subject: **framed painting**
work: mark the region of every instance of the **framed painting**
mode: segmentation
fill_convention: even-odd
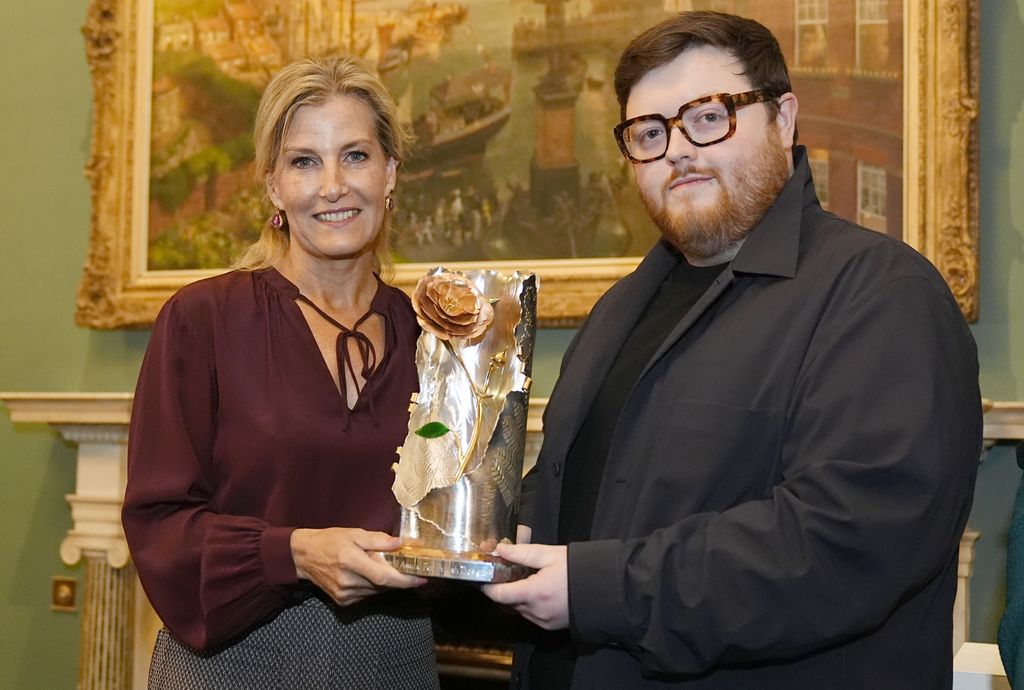
[[[397,284],[408,289],[430,266],[530,268],[541,276],[539,315],[542,326],[575,325],[614,281],[631,271],[657,235],[610,133],[619,116],[611,79],[617,57],[631,35],[682,9],[714,9],[752,16],[772,28],[782,44],[801,106],[798,125],[823,203],[838,214],[902,238],[927,256],[942,271],[969,320],[978,315],[977,113],[979,0],[673,0],[650,3],[578,0],[90,0],[84,32],[94,91],[92,149],[86,172],[92,186],[91,243],[77,299],[76,322],[94,328],[145,327],[176,288],[225,269],[243,245],[255,238],[268,215],[252,169],[251,126],[259,93],[278,67],[299,56],[334,51],[358,54],[374,67],[393,92],[418,144],[401,171],[393,234]]]

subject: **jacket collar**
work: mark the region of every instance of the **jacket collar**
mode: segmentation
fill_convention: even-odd
[[[580,425],[612,363],[645,307],[679,259],[678,251],[662,238],[651,249],[634,272],[627,276],[601,300],[592,315],[598,328],[583,328],[581,340],[576,344],[571,366],[564,369],[552,398],[560,394],[562,388],[573,391],[571,400],[564,401],[570,416],[545,432],[545,448],[561,458],[567,453]],[[643,378],[651,367],[693,324],[729,286],[737,272],[793,277],[796,272],[802,207],[817,204],[804,147],[794,149],[794,172],[773,205],[751,233],[735,258],[662,343],[638,379]]]
[[[760,274],[791,278],[796,276],[802,213],[805,207],[818,204],[804,146],[796,146],[794,150],[794,171],[773,205],[751,232],[733,260],[732,267],[734,273]]]
[[[773,205],[750,234],[735,257],[708,289],[686,313],[647,363],[640,377],[644,377],[651,368],[692,326],[722,294],[729,286],[737,274],[746,273],[791,278],[796,276],[802,215],[806,207],[818,205],[804,148],[799,146],[794,152],[794,171]],[[656,248],[648,255],[663,277],[667,270],[662,265],[662,253],[668,250],[663,239]]]

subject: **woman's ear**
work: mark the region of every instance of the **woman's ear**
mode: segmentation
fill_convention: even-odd
[[[386,196],[391,194],[394,190],[397,182],[397,175],[398,161],[394,158],[389,156],[386,167]]]
[[[267,194],[274,206],[279,210],[283,210],[283,208],[277,188],[276,181],[272,173],[267,173],[265,176],[265,186]]]

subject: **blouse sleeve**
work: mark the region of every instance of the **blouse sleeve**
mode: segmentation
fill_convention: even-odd
[[[128,447],[128,477],[122,517],[124,531],[143,586],[160,619],[175,636],[197,650],[213,649],[245,633],[280,610],[291,598],[289,585],[298,581],[290,550],[291,527],[272,526],[254,517],[220,514],[215,503],[210,470],[216,430],[217,383],[211,319],[173,298],[158,317],[141,369],[133,405]]]

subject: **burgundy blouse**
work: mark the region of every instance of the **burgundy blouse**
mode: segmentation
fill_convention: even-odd
[[[297,581],[289,539],[294,528],[358,527],[395,533],[400,509],[391,491],[396,450],[406,436],[410,395],[418,386],[414,355],[419,329],[407,295],[381,282],[370,307],[385,319],[385,346],[352,411],[346,407],[297,302],[298,288],[274,269],[255,272],[233,272],[186,286],[165,305],[157,320],[141,370],[133,407],[128,448],[128,478],[122,518],[125,534],[144,589],[163,622],[180,640],[197,649],[212,648],[243,634],[296,600]]]

